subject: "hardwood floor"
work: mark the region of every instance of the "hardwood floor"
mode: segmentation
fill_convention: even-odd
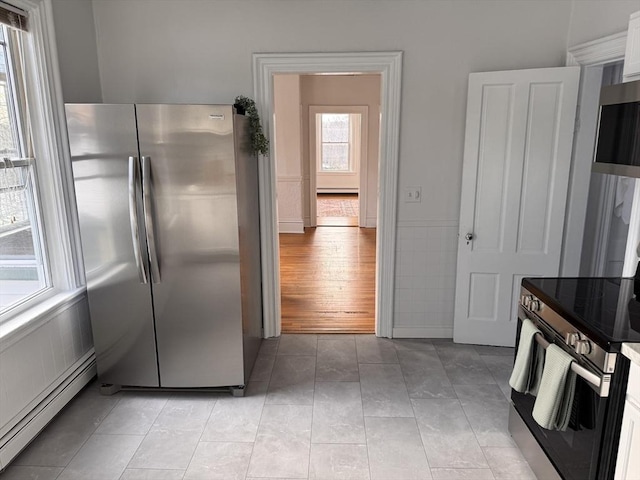
[[[305,234],[280,234],[280,264],[282,312],[282,333],[374,333],[375,297],[375,254],[376,230],[353,227],[318,227],[305,229]]]
[[[354,227],[358,227],[358,217],[317,217],[317,226],[334,227],[347,227],[351,226]]]

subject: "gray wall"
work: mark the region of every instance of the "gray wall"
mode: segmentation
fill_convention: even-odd
[[[97,53],[96,34],[93,13],[93,3],[89,0],[52,0],[54,20],[59,63],[64,101],[68,103],[100,103],[102,99]]]
[[[400,205],[399,220],[457,220],[459,212],[460,180],[468,72],[475,71],[557,66],[564,63],[571,2],[437,1],[319,1],[245,0],[223,1],[173,0],[97,0],[94,7],[104,102],[230,102],[238,94],[252,95],[251,54],[255,52],[401,50],[405,51],[401,129],[400,186],[421,184],[428,200],[420,204]]]
[[[421,184],[427,201],[420,204],[399,204],[399,221],[457,220],[458,216],[467,79],[469,72],[563,65],[567,47],[626,29],[629,13],[640,8],[638,0],[517,1],[487,0],[434,1],[358,0],[325,1],[251,0],[52,0],[65,102],[230,102],[238,94],[252,95],[251,56],[253,52],[404,50],[402,123],[399,192],[403,186]]]
[[[563,66],[568,46],[627,29],[628,13],[639,8],[637,1],[615,0],[536,1],[472,0],[446,1],[428,0],[303,0],[92,0],[102,96],[105,102],[140,102],[229,103],[239,94],[252,96],[251,54],[255,52],[288,52],[404,50],[400,151],[399,193],[407,186],[422,186],[423,203],[399,203],[395,325],[408,328],[433,328],[432,334],[448,332],[452,324],[456,261],[455,252],[459,206],[468,74],[472,72]],[[87,20],[87,30],[59,32],[60,60],[67,100],[95,94],[95,60],[92,56],[92,34],[89,27],[89,7],[79,0],[54,0],[58,20],[70,9],[80,8],[72,13]],[[402,267],[423,264],[426,259],[439,264],[434,279]]]
[[[630,13],[640,10],[640,1],[636,0],[573,0],[571,23],[568,35],[567,43],[570,47],[616,33],[627,30]]]

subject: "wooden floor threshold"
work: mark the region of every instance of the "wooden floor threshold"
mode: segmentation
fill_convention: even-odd
[[[329,328],[325,329],[315,328],[312,327],[307,329],[302,328],[298,328],[284,329],[284,326],[281,333],[288,334],[333,334],[337,335],[356,334],[375,334],[375,329],[368,328],[363,330],[351,329],[341,329]]]
[[[358,225],[358,217],[317,217],[317,226],[326,226],[330,227],[335,226],[341,226],[350,227],[348,226],[357,227]]]

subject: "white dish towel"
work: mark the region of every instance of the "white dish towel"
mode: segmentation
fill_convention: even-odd
[[[541,368],[544,361],[543,349],[535,342],[535,335],[541,333],[531,320],[525,318],[522,323],[517,351],[513,369],[509,382],[509,385],[515,390],[521,393],[529,393],[536,394],[538,384],[541,374]]]
[[[545,352],[545,362],[539,389],[533,409],[532,415],[535,421],[544,429],[565,431],[569,422],[575,390],[576,375],[571,369],[573,358],[561,348],[551,343]]]

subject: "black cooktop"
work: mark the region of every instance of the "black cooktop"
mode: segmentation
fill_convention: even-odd
[[[521,282],[523,286],[547,305],[565,318],[594,341],[606,349],[618,350],[622,342],[640,342],[640,281],[629,278],[526,278]],[[634,295],[634,287],[638,295]]]

